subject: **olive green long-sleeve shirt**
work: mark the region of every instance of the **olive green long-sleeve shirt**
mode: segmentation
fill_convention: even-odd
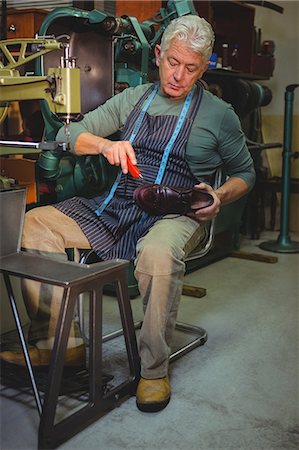
[[[216,168],[223,165],[227,176],[239,177],[252,187],[255,180],[255,173],[251,156],[246,145],[245,137],[238,118],[231,105],[223,101],[204,89],[201,103],[187,143],[185,156],[191,170],[199,181],[209,181]],[[82,132],[89,132],[100,137],[108,137],[123,127],[133,107],[150,85],[146,84],[124,90],[123,92],[113,97],[94,110],[86,114],[81,122],[71,124],[71,132],[70,145],[73,152],[76,139]],[[151,115],[179,115],[185,100],[171,100],[158,91],[147,112]],[[59,141],[66,141],[63,126],[59,131],[56,138]]]

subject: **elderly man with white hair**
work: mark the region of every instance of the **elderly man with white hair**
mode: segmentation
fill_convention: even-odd
[[[136,398],[138,409],[148,412],[160,411],[169,403],[171,392],[168,372],[170,347],[181,296],[186,257],[195,247],[205,242],[205,223],[215,217],[222,206],[239,198],[250,190],[255,180],[254,168],[239,121],[232,107],[206,90],[200,80],[207,69],[214,42],[214,33],[209,23],[195,15],[187,15],[171,21],[164,33],[160,44],[155,47],[156,64],[159,70],[159,81],[126,89],[86,115],[81,122],[70,124],[70,148],[77,155],[103,155],[111,165],[120,166],[119,174],[110,190],[90,199],[75,197],[56,204],[33,209],[26,214],[23,238],[23,249],[66,259],[65,249],[71,247],[84,249],[92,248],[102,261],[116,257],[134,261],[135,273],[144,307],[144,319],[139,338],[139,349],[141,364],[141,376],[137,389]],[[23,282],[23,293],[31,323],[29,334],[30,354],[33,365],[47,365],[49,361],[60,303],[59,293],[35,282]],[[204,208],[196,208],[196,202],[182,214],[164,214],[152,215],[144,213],[133,198],[139,182],[128,173],[128,160],[139,168],[146,184],[180,187],[193,190],[203,190],[211,194],[213,203]],[[65,365],[79,365],[85,362],[85,349],[76,323],[74,321],[65,358]],[[210,184],[216,169],[224,166],[227,179],[215,192]],[[7,351],[0,354],[2,360],[24,364],[21,353]],[[115,141],[108,139],[112,134],[121,129],[121,140]],[[66,140],[63,127],[58,131],[57,140]],[[153,196],[163,195],[163,190],[152,191]],[[173,202],[178,201],[173,191]]]

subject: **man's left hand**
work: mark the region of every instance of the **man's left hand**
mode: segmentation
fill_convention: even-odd
[[[202,209],[200,209],[194,212],[190,213],[187,214],[187,216],[199,222],[204,222],[209,221],[216,217],[220,210],[221,201],[220,200],[216,193],[212,188],[211,186],[205,183],[201,183],[195,186],[195,187],[199,189],[205,190],[214,197],[214,201],[212,205]]]

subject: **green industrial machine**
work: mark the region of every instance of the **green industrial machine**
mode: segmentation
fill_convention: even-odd
[[[67,124],[75,117],[79,116],[81,111],[80,96],[70,95],[70,92],[78,92],[80,89],[80,70],[75,67],[74,61],[68,56],[69,45],[62,43],[50,38],[36,38],[32,39],[13,39],[0,41],[0,49],[3,62],[0,62],[0,92],[1,96],[0,113],[0,124],[6,117],[9,102],[17,100],[40,99],[46,101],[49,109],[56,118]],[[47,75],[43,76],[29,75],[25,76],[21,76],[18,68],[23,65],[54,50],[63,50],[63,56],[60,61],[61,63],[60,67],[49,68]]]
[[[75,59],[70,57],[69,50],[69,44],[58,41],[51,37],[36,37],[31,39],[27,38],[4,40],[0,41],[0,125],[5,121],[10,103],[14,101],[43,100],[47,106],[49,112],[59,125],[65,124],[67,130],[71,120],[78,120],[81,116],[81,97],[73,94],[80,91],[80,70],[76,66]],[[1,156],[12,154],[38,153],[43,150],[59,150],[59,154],[66,153],[67,147],[66,143],[46,142],[27,142],[6,140],[0,140]],[[48,68],[47,74],[43,75],[26,74],[26,76],[22,75],[20,70],[27,64],[51,52],[59,51],[61,55],[60,60],[56,61],[54,65]],[[1,184],[6,177],[1,177]]]
[[[154,58],[154,47],[159,41],[164,30],[171,20],[182,15],[191,14],[197,14],[192,1],[180,0],[168,2],[167,7],[159,10],[153,19],[139,23],[136,18],[127,16],[117,17],[102,11],[95,10],[89,11],[80,10],[75,8],[57,8],[47,16],[42,25],[38,34],[60,36],[61,41],[69,43],[70,53],[76,57],[77,64],[81,73],[81,101],[83,114],[95,108],[123,89],[152,81],[157,76]],[[102,156],[77,157],[70,154],[66,155],[59,152],[44,152],[40,156],[38,164],[41,180],[51,184],[56,194],[55,201],[59,201],[75,195],[93,196],[109,186],[116,174],[116,169],[110,166]],[[45,124],[46,138],[53,141],[61,124],[52,113],[47,102],[42,103],[42,112]],[[41,76],[61,57],[59,50],[43,56],[37,60],[36,72]]]

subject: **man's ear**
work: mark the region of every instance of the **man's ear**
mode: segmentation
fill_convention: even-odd
[[[204,72],[206,72],[208,69],[210,62],[211,61],[208,61],[205,66]]]
[[[209,62],[207,62],[203,67],[199,78],[201,78],[207,70],[209,65]]]
[[[160,45],[156,44],[154,50],[156,62],[156,66],[159,67],[160,63],[161,49]]]

